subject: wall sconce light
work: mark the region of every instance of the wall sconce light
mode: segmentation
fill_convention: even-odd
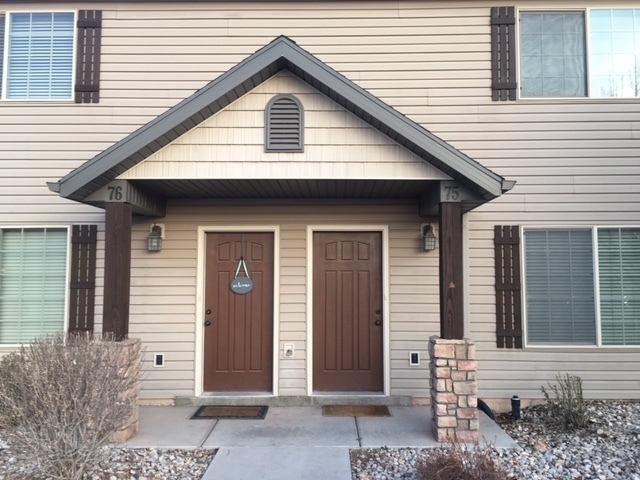
[[[151,228],[147,240],[147,250],[150,252],[158,252],[162,250],[163,232],[162,226],[154,224]]]
[[[433,227],[429,224],[424,226],[423,225],[422,235],[424,243],[423,245],[424,251],[428,252],[436,249],[436,237],[433,231]]]

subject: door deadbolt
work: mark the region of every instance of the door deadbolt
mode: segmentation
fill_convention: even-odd
[[[209,309],[207,309],[205,313],[208,315],[209,315],[213,312]]]

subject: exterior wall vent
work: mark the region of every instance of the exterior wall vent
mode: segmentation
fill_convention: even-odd
[[[268,103],[265,113],[265,152],[302,152],[304,149],[303,138],[303,109],[299,100],[295,97],[291,95],[277,95]]]

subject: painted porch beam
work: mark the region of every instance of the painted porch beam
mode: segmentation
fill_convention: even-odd
[[[453,203],[461,203],[462,212],[466,212],[486,202],[481,196],[465,187],[456,181],[444,181],[434,182],[434,186],[427,191],[419,198],[418,207],[420,216],[427,217],[438,215],[440,206],[442,202]]]
[[[464,339],[463,290],[463,269],[462,258],[463,254],[462,243],[462,214],[461,203],[442,202],[439,207],[440,241],[440,258],[440,336],[445,339]]]
[[[166,200],[158,195],[154,195],[141,190],[128,180],[114,180],[86,198],[84,202],[96,206],[103,208],[107,202],[127,203],[132,206],[134,214],[156,217],[163,217],[165,214]]]
[[[130,272],[131,260],[132,210],[131,204],[110,202],[105,205],[106,220],[105,225],[104,293],[103,318],[103,334],[113,333],[117,340],[123,340],[129,333]]]

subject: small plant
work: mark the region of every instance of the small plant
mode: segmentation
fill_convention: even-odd
[[[422,480],[508,480],[508,474],[502,467],[496,464],[488,451],[477,449],[470,450],[458,445],[450,447],[431,450],[424,459],[420,460],[417,466],[417,472]]]
[[[587,411],[587,406],[584,400],[582,388],[582,379],[578,376],[556,374],[557,385],[548,384],[549,390],[542,386],[541,390],[550,409],[551,414],[567,431],[575,431],[585,428],[588,424],[589,419]]]
[[[61,335],[40,338],[30,345],[22,347],[5,362],[0,379],[0,401],[5,417],[12,419],[16,425],[13,444],[33,458],[43,478],[79,480],[88,467],[95,465],[108,453],[103,447],[114,432],[123,427],[134,411],[137,400],[141,349],[139,343],[125,344],[86,335]]]

